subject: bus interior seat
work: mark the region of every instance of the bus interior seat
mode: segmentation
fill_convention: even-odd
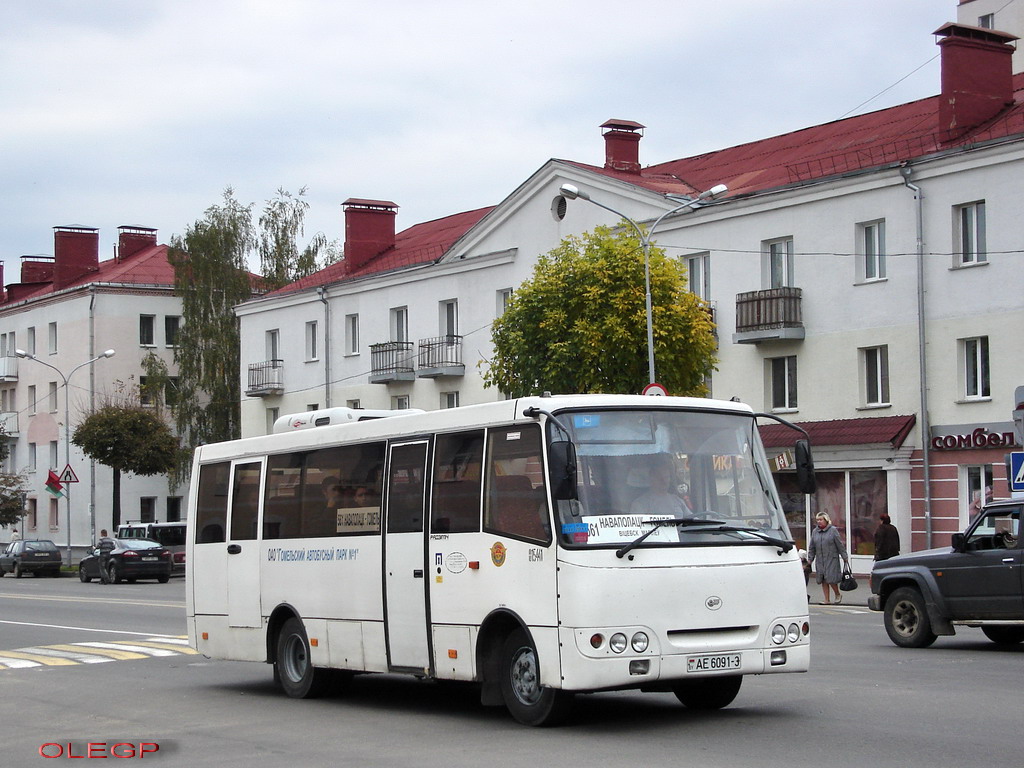
[[[498,529],[509,533],[537,539],[546,539],[548,535],[546,522],[541,516],[540,512],[543,501],[541,494],[535,489],[529,477],[522,475],[495,476],[492,523]]]

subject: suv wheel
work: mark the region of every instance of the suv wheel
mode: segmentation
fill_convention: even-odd
[[[901,587],[893,592],[886,602],[884,612],[884,624],[888,635],[894,644],[901,647],[920,648],[929,646],[936,640],[936,636],[931,630],[930,621],[922,595],[915,587]]]
[[[1012,645],[1024,642],[1024,627],[1016,626],[996,626],[983,626],[982,630],[988,639],[998,644],[1005,645]]]

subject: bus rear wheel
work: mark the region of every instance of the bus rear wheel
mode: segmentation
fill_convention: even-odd
[[[277,641],[277,651],[275,661],[275,679],[288,696],[294,698],[314,698],[322,695],[330,682],[328,674],[329,670],[315,668],[312,664],[309,644],[303,623],[297,618],[290,618],[283,625]]]
[[[742,682],[742,675],[698,678],[693,680],[681,681],[674,686],[673,691],[678,700],[689,709],[706,710],[720,709],[730,705],[739,692]]]
[[[510,714],[520,723],[533,726],[550,726],[562,721],[569,711],[572,700],[572,694],[564,691],[547,687],[541,685],[538,655],[529,635],[519,628],[506,639],[502,649],[501,674],[501,689],[503,700]]]

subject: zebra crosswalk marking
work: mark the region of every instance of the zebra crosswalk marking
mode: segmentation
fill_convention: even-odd
[[[93,641],[28,647],[0,652],[0,670],[63,666],[183,655],[195,655],[199,653],[188,646],[188,639],[182,636],[151,636],[144,639],[107,642]]]
[[[33,652],[27,652],[31,649],[25,649],[20,651],[5,651],[4,654],[8,657],[14,659],[19,659],[37,662],[39,664],[45,666],[60,666],[75,665],[76,661],[66,658],[50,656]]]
[[[113,660],[130,660],[147,658],[144,654],[104,648],[94,648],[84,649],[81,644],[69,645],[68,643],[49,646],[50,647],[59,650],[78,652],[85,650],[95,654],[108,657]]]

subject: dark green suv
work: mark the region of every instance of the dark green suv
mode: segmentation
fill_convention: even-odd
[[[59,576],[62,563],[61,553],[55,544],[49,540],[20,540],[9,543],[0,556],[0,576],[7,572],[12,573],[19,579],[24,573],[45,574],[55,577]]]
[[[891,641],[899,646],[919,648],[932,644],[938,635],[954,635],[954,625],[977,627],[992,641],[1003,644],[1015,644],[1024,641],[1024,551],[1020,536],[1021,512],[1024,500],[1014,499],[989,503],[964,533],[954,533],[950,547],[906,554],[875,563],[871,576],[871,594],[868,600],[869,609],[884,612],[884,624]]]

